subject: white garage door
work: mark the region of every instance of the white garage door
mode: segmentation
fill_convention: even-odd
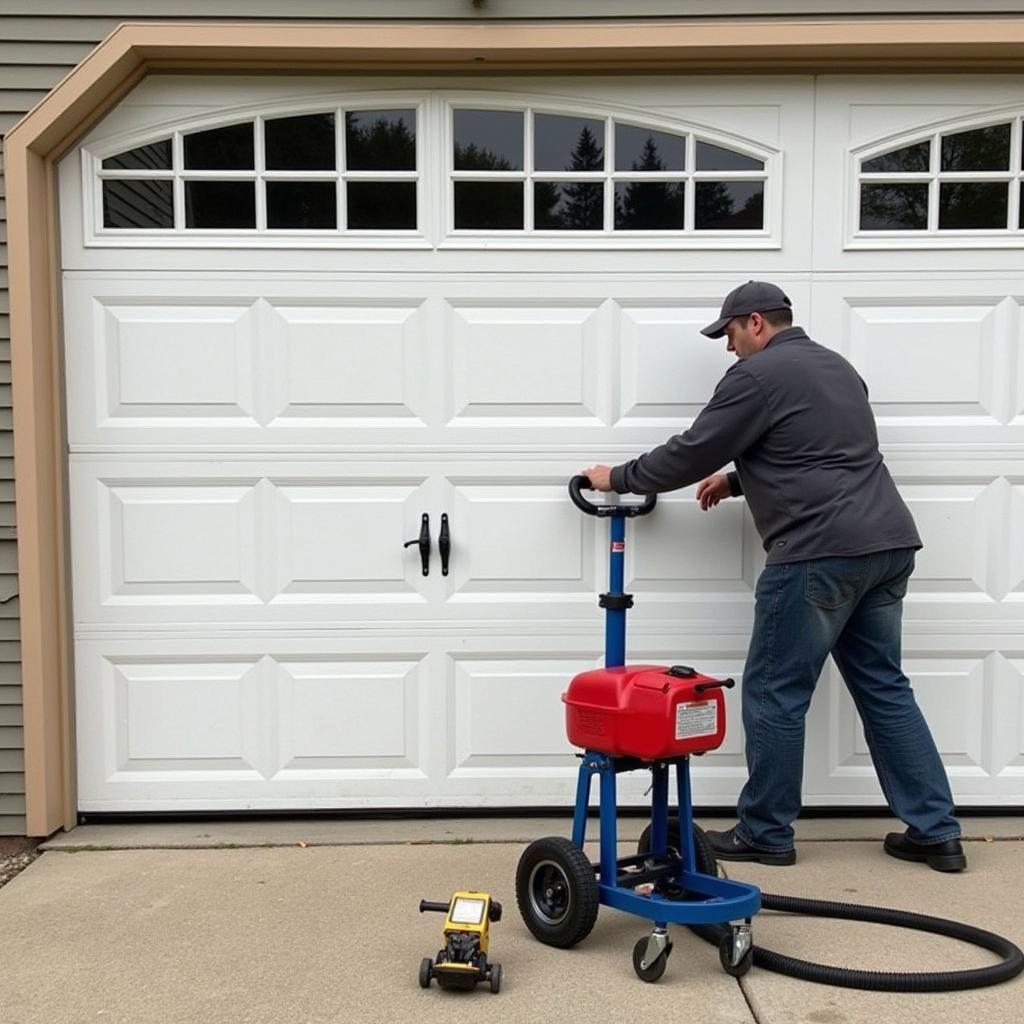
[[[61,164],[61,186],[79,797],[83,811],[541,805],[570,803],[577,764],[564,738],[561,694],[573,673],[601,663],[603,626],[594,595],[605,587],[605,528],[569,505],[564,481],[591,460],[620,461],[687,425],[729,363],[724,347],[697,334],[735,283],[757,275],[783,284],[813,337],[844,352],[869,382],[887,458],[926,540],[906,612],[905,660],[963,804],[1024,801],[1024,541],[1024,364],[1020,316],[1022,81],[949,79],[808,78],[414,82],[155,77],[144,82]],[[630,657],[741,676],[761,549],[742,501],[699,514],[691,490],[665,497],[654,516],[629,527]],[[813,805],[881,802],[852,706],[832,666],[825,671],[809,721],[805,797]],[[731,693],[728,740],[694,772],[698,803],[731,803],[745,778],[737,692]],[[425,575],[415,543],[426,515],[434,547]],[[444,573],[438,543],[443,516],[451,533],[450,567]],[[641,800],[640,777],[624,784],[624,799]]]

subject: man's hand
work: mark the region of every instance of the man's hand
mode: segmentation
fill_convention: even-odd
[[[596,465],[581,471],[581,475],[585,476],[589,478],[594,489],[599,491],[608,492],[612,491],[611,480],[611,467],[604,465]]]
[[[715,474],[702,481],[698,486],[696,493],[696,498],[702,510],[706,510],[717,505],[722,500],[731,496],[731,492],[727,476],[723,474]]]

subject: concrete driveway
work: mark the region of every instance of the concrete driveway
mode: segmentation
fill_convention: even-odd
[[[513,818],[403,821],[275,821],[83,826],[46,844],[46,853],[0,892],[3,962],[0,972],[1,1024],[80,1024],[93,1021],[133,1024],[324,1024],[449,1023],[454,1016],[506,1022],[684,1020],[710,1024],[861,1024],[920,1019],[1010,1021],[1024,1019],[1024,976],[995,988],[920,996],[860,992],[801,982],[755,968],[739,982],[721,972],[716,950],[684,929],[674,929],[674,950],[662,981],[648,986],[637,979],[631,966],[631,946],[648,930],[644,922],[603,907],[590,937],[571,951],[553,950],[534,941],[515,907],[514,874],[524,844],[541,835],[568,833],[568,820]],[[758,883],[765,891],[886,905],[968,921],[1024,944],[1020,880],[1024,875],[1024,819],[967,819],[969,871],[949,876],[884,856],[879,840],[896,823],[871,819],[809,821],[799,825],[799,863],[790,869],[728,864],[728,875]],[[798,957],[879,970],[944,970],[992,963],[992,955],[951,940],[880,926],[817,920],[764,912],[755,919],[754,942]],[[417,965],[439,947],[442,917],[416,911],[421,898],[444,900],[459,887],[490,890],[508,909],[492,932],[492,955],[503,967],[502,992],[449,993],[417,986]],[[624,817],[619,824],[625,856],[645,822]]]

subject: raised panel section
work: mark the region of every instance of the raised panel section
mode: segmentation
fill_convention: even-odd
[[[400,768],[413,769],[419,768],[420,697],[424,684],[421,661],[364,657],[326,660],[286,660],[276,665],[276,727],[278,739],[279,778],[320,777],[362,769]]]
[[[565,734],[565,712],[561,697],[573,676],[587,667],[595,667],[592,656],[556,657],[517,653],[482,657],[452,656],[450,670],[450,730],[452,738],[449,773],[457,775],[468,769],[506,769],[531,770],[574,767],[576,762]]]
[[[579,513],[569,502],[564,481],[538,482],[512,478],[452,477],[447,480],[448,499],[444,506],[452,508],[450,527],[453,541],[449,587],[455,601],[483,602],[496,600],[518,602],[537,596],[591,595],[595,589],[593,566],[589,553],[595,522]]]
[[[423,601],[416,591],[421,573],[416,547],[403,548],[404,540],[419,536],[421,511],[430,509],[430,498],[420,493],[423,480],[376,480],[363,478],[341,482],[273,480],[273,511],[270,532],[276,541],[274,603],[361,602],[374,599]]]
[[[924,547],[917,552],[913,586],[915,593],[988,593],[996,589],[988,555],[991,538],[986,486],[979,484],[905,484],[897,480],[901,495],[914,516]]]
[[[598,301],[578,304],[551,301],[543,304],[461,303],[454,299],[448,312],[447,381],[447,417],[452,426],[479,426],[600,425],[602,420],[598,402],[598,347],[602,343]]]
[[[938,299],[906,299],[902,301],[891,299],[870,304],[859,299],[848,306],[848,354],[868,386],[873,407],[880,418],[984,417],[996,419],[1001,413],[995,361],[996,336],[999,325],[996,304],[975,301],[956,304]]]
[[[993,716],[993,733],[992,754],[994,774],[1002,776],[1018,795],[1024,782],[1024,655],[1018,651],[1004,655],[995,655],[993,708],[998,710]]]
[[[235,636],[156,636],[80,639],[76,644],[76,707],[80,806],[86,810],[274,808],[328,808],[404,804],[413,797],[438,797],[431,736],[443,738],[440,689],[431,678],[429,647],[398,635],[375,641],[367,638]]]
[[[100,561],[100,602],[119,603],[151,599],[184,601],[195,600],[243,602],[257,602],[257,500],[254,481],[212,481],[180,483],[152,481],[99,481],[101,533],[95,540]]]
[[[1007,516],[1007,526],[1009,549],[1007,562],[1008,572],[1007,590],[1018,600],[1024,598],[1024,484],[1014,482],[1009,488],[1009,510]]]
[[[219,659],[188,660],[124,659],[111,658],[103,664],[102,700],[108,712],[103,727],[114,732],[106,749],[111,761],[106,764],[105,781],[114,782],[171,773],[200,773],[208,781],[237,775],[262,776],[260,730],[263,708],[262,680],[257,660]]]
[[[95,312],[98,373],[96,402],[99,421],[111,419],[128,428],[146,420],[198,421],[245,421],[254,426],[257,420],[252,311],[250,305],[220,304],[199,305],[168,303],[124,304],[97,299]]]
[[[703,301],[695,299],[684,305],[625,303],[616,307],[618,348],[616,421],[623,425],[659,425],[672,432],[680,430],[680,420],[694,419],[710,398],[717,383],[736,358],[725,349],[725,342],[710,340],[700,334],[700,330],[719,316],[720,302],[709,298]]]
[[[424,328],[424,310],[420,299],[401,302],[369,304],[271,303],[269,333],[273,373],[270,403],[271,422],[278,426],[317,425],[324,427],[423,426],[426,413],[425,392],[431,386],[427,375],[428,353]]]
[[[763,549],[743,500],[724,501],[710,511],[702,511],[694,498],[695,488],[691,487],[659,497],[656,508],[627,538],[627,562],[631,577],[627,588],[655,597],[658,593],[701,598],[713,592],[717,598],[731,593],[749,600],[759,568],[763,563]],[[608,558],[607,548],[603,542],[599,548],[602,561]]]

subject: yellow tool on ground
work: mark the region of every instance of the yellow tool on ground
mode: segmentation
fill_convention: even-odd
[[[419,972],[419,982],[422,988],[429,988],[431,978],[436,978],[440,988],[471,990],[481,981],[489,981],[491,992],[496,994],[500,991],[501,975],[501,964],[489,963],[487,956],[489,945],[489,923],[500,921],[502,911],[501,904],[487,893],[472,891],[455,892],[448,903],[420,900],[419,912],[430,911],[445,913],[444,939],[446,943],[433,961],[428,957],[422,960]]]

